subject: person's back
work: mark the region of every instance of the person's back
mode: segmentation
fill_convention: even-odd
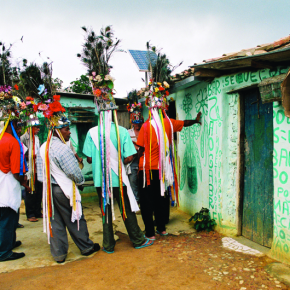
[[[10,134],[5,132],[1,140],[0,141],[0,170],[4,173],[12,172],[12,174],[17,173],[19,173],[20,169],[20,148],[17,140]]]
[[[12,135],[12,122],[7,128],[0,141],[0,186],[1,190],[0,207],[0,261],[6,261],[18,259],[24,257],[25,253],[19,253],[11,252],[14,248],[21,245],[21,241],[16,241],[16,230],[18,222],[18,212],[21,202],[21,191],[20,182],[24,179],[19,178],[20,170],[20,164],[21,160],[20,155],[20,146],[17,140]]]
[[[100,144],[94,144],[100,141],[95,138],[98,133],[99,127],[95,126],[89,130],[83,148],[83,152],[87,157],[92,158],[94,183],[95,187],[102,187],[101,168],[101,154],[99,148]],[[118,126],[119,129],[121,156],[122,161],[132,155],[136,153],[135,149],[130,136],[127,130],[123,126]],[[118,146],[117,131],[115,123],[112,122],[111,125],[110,136],[110,140],[114,146],[118,152]],[[112,168],[111,172],[112,176],[112,187],[119,187],[119,177]]]
[[[120,149],[118,145],[117,128],[115,124],[111,122],[110,139],[110,144],[100,142],[99,138],[100,134],[98,126],[91,128],[87,134],[83,150],[83,152],[87,157],[87,161],[92,164],[94,184],[98,192],[100,206],[104,214],[103,231],[103,251],[110,253],[114,253],[115,242],[112,223],[112,209],[113,199],[116,199],[121,211],[125,211],[126,215],[124,222],[128,233],[134,247],[138,249],[152,245],[153,243],[145,239],[143,233],[139,227],[136,218],[135,211],[139,210],[138,206],[130,185],[128,177],[125,170],[124,165],[133,160],[133,155],[136,154],[136,150],[127,129],[121,126],[118,127],[120,142]],[[106,162],[104,155],[104,148],[101,148],[101,143],[109,151],[110,156],[109,165],[107,162],[105,166],[111,166],[111,176],[109,184],[113,187],[110,198],[104,198],[101,191],[104,190],[103,179],[102,162]],[[120,165],[122,168],[123,194],[122,199],[119,191],[120,179],[119,173]],[[121,162],[119,162],[119,151],[121,154]]]

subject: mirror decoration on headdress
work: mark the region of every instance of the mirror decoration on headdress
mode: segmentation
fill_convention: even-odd
[[[105,111],[118,109],[118,107],[113,96],[114,94],[113,90],[114,88],[114,78],[109,75],[107,75],[103,76],[102,74],[98,75],[97,76],[95,72],[92,72],[92,76],[89,77],[93,90],[94,97],[95,103],[99,112],[101,111]]]

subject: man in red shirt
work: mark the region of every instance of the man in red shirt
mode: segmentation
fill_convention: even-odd
[[[10,122],[0,141],[0,186],[1,190],[0,197],[0,262],[3,261],[15,260],[24,257],[25,253],[16,253],[11,251],[22,244],[20,241],[16,241],[16,230],[18,222],[18,212],[21,202],[21,189],[20,185],[24,186],[29,191],[31,190],[27,185],[24,175],[20,176],[21,152],[19,143],[14,136],[18,134],[16,132],[17,124],[17,120]]]
[[[157,227],[157,233],[163,236],[167,234],[165,226],[168,219],[168,195],[167,188],[173,189],[173,185],[178,189],[176,174],[174,167],[174,154],[172,148],[173,144],[173,133],[181,131],[183,127],[190,126],[194,124],[200,124],[201,111],[199,112],[195,120],[187,120],[181,121],[167,118],[165,111],[168,107],[167,100],[169,86],[165,81],[163,86],[161,83],[154,83],[150,89],[150,94],[147,98],[145,103],[149,108],[149,119],[143,125],[140,131],[137,143],[140,147],[138,154],[140,158],[139,163],[139,183],[140,203],[142,218],[145,225],[145,236],[151,240],[155,240],[155,231],[153,217],[154,214]]]

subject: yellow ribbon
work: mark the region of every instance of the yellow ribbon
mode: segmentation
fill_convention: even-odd
[[[7,128],[10,121],[11,115],[11,113],[9,113],[9,116],[7,121],[4,127],[2,133],[1,131],[0,140],[1,140]]]

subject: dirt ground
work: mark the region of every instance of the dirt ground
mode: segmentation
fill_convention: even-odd
[[[117,243],[114,254],[108,254],[101,251],[95,254],[91,258],[79,260],[62,265],[14,271],[0,274],[0,289],[112,289],[239,289],[243,290],[250,289],[290,289],[275,278],[271,277],[264,269],[266,265],[275,261],[265,256],[259,257],[229,250],[222,245],[222,236],[216,233],[197,233],[174,235],[163,237],[158,237],[153,246],[142,249],[134,249],[127,235],[117,232],[120,239]]]

